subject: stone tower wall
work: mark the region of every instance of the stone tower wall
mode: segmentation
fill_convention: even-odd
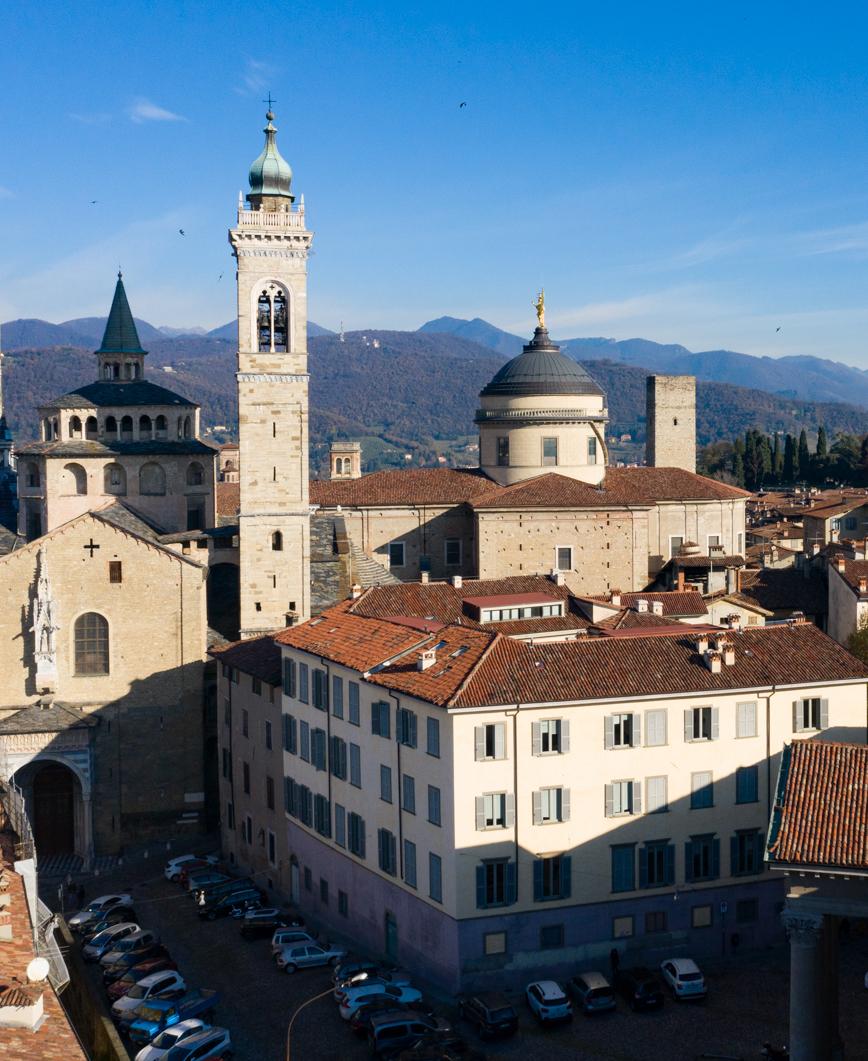
[[[646,462],[648,466],[680,468],[692,472],[696,472],[696,381],[694,376],[673,376],[655,375],[647,378],[646,389],[646,414],[647,426],[646,449]]]

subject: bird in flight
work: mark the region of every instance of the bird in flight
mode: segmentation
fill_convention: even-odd
[[[94,200],[90,201],[91,205],[94,205],[98,203],[98,200]]]
[[[184,230],[179,228],[179,230],[178,230],[180,235],[185,236],[185,232]]]
[[[780,332],[781,330],[781,326],[778,326],[776,329],[776,333]]]
[[[221,279],[222,281],[223,274],[222,272],[218,277],[218,283]]]
[[[466,101],[464,101],[459,104],[459,109],[466,108],[467,104]]]

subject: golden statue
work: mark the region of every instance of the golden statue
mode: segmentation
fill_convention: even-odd
[[[533,304],[533,305],[536,310],[538,321],[538,327],[545,329],[545,310],[544,289],[541,289],[537,299]]]

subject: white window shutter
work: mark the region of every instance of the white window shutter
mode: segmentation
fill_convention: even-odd
[[[632,730],[631,747],[641,747],[641,714],[635,713],[631,715],[632,723]]]
[[[820,702],[820,728],[826,730],[829,725],[829,718],[828,699],[823,698]]]
[[[687,743],[693,740],[693,708],[688,708],[684,710],[684,739]]]
[[[570,744],[570,735],[569,737],[570,724],[569,720],[565,719],[560,721],[560,753],[563,754],[569,752]]]
[[[631,781],[631,812],[634,814],[641,814],[642,810],[642,790],[641,782],[635,781]]]
[[[614,786],[611,784],[605,784],[605,817],[611,817],[614,815]]]
[[[537,756],[541,755],[541,724],[538,722],[532,722],[532,755]]]
[[[560,822],[568,822],[570,819],[570,789],[566,787],[561,789],[561,803]]]
[[[610,715],[605,717],[605,724],[604,747],[611,750],[614,746],[614,717]]]
[[[474,730],[475,744],[475,759],[478,761],[485,758],[485,726],[476,726]]]
[[[801,701],[794,701],[792,705],[793,711],[793,731],[798,733],[803,731],[801,705]]]
[[[505,828],[513,828],[515,824],[515,797],[514,793],[507,793],[505,799]]]
[[[475,807],[476,829],[480,830],[484,829],[486,825],[485,814],[485,802],[484,797],[479,796],[475,798]]]
[[[505,748],[505,726],[502,722],[495,725],[495,759],[503,759],[506,757]]]
[[[712,707],[711,740],[719,740],[719,708],[715,707]]]
[[[532,793],[532,806],[533,824],[537,825],[542,823],[542,795],[541,791],[537,790]]]

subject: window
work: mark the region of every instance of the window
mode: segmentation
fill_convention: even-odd
[[[639,888],[652,888],[670,885],[674,884],[675,874],[674,864],[675,860],[675,845],[665,840],[645,843],[639,850]]]
[[[338,718],[344,718],[343,684],[343,679],[336,675],[332,677],[332,707],[333,715]]]
[[[427,742],[426,750],[428,755],[435,757],[440,757],[440,738],[439,721],[437,718],[429,716],[426,720]]]
[[[346,741],[335,735],[331,737],[331,745],[330,766],[332,775],[341,780],[346,780],[347,774],[347,746]]]
[[[566,855],[556,855],[535,859],[533,865],[534,902],[569,898],[571,894],[571,857]]]
[[[618,892],[631,891],[635,889],[635,845],[630,843],[625,845],[615,845],[611,847],[612,869],[612,892]]]
[[[446,566],[459,566],[462,561],[462,543],[460,539],[456,538],[446,538],[444,545],[444,557]]]
[[[234,830],[235,828],[235,812],[234,805],[230,800],[227,804],[227,824],[228,828]]]
[[[542,440],[542,466],[556,466],[558,463],[558,439],[555,437],[544,437]]]
[[[204,468],[199,462],[193,462],[187,467],[186,478],[186,482],[188,486],[201,486],[204,482]]]
[[[104,494],[125,495],[127,491],[127,484],[126,473],[123,467],[117,463],[111,463],[105,467],[103,475],[104,483]]]
[[[285,658],[283,666],[283,693],[289,697],[295,698],[296,694],[296,678],[297,670],[295,661],[291,659]]]
[[[312,675],[313,683],[313,705],[317,710],[328,711],[328,677],[326,671],[319,669],[313,669]]]
[[[271,536],[271,547],[272,551],[283,551],[283,534],[279,531],[274,531]]]
[[[231,708],[231,701],[228,697],[224,699],[224,725],[231,726],[232,711]],[[224,677],[226,676],[225,671],[229,669],[224,666]]]
[[[109,673],[109,628],[107,620],[101,614],[90,612],[77,617],[74,626],[75,675],[103,675]]]
[[[398,708],[396,712],[396,734],[398,742],[406,747],[417,748],[417,717],[415,713],[405,708]]]
[[[596,437],[590,437],[587,442],[587,463],[592,465],[597,463],[597,441]]]
[[[736,738],[742,738],[755,737],[757,734],[757,706],[755,702],[745,702],[736,704]]]
[[[122,561],[109,561],[109,582],[112,584],[119,584],[123,582],[122,573]]]
[[[533,820],[534,824],[544,824],[569,821],[570,812],[570,788],[552,787],[539,790],[532,794],[532,800]]]
[[[507,933],[503,931],[489,932],[483,934],[483,951],[486,956],[505,954],[507,949]]]
[[[736,922],[739,924],[745,924],[755,922],[759,919],[759,905],[757,899],[742,899],[736,901]]]
[[[663,813],[668,811],[668,782],[666,776],[655,776],[646,778],[646,813]]]
[[[309,827],[313,825],[313,799],[311,790],[306,786],[298,786],[299,817],[302,822]]]
[[[649,935],[667,932],[667,915],[666,911],[648,911],[645,915],[645,934]]]
[[[617,780],[605,786],[605,813],[607,817],[637,814],[641,812],[641,783],[633,780]]]
[[[397,875],[396,837],[388,830],[382,828],[378,830],[378,863],[380,870],[393,876]]]
[[[793,732],[801,732],[824,729],[828,727],[828,700],[817,698],[808,698],[793,702]]]
[[[245,737],[249,737],[249,714],[246,709],[242,709],[242,735]]]
[[[229,751],[225,746],[222,750],[222,776],[228,779],[231,774],[231,756]]]
[[[139,474],[139,492],[143,495],[166,495],[166,479],[165,472],[161,465],[154,462],[149,462],[141,466]]]
[[[709,771],[691,773],[691,786],[690,809],[705,809],[713,806],[713,774]]]
[[[684,739],[689,742],[711,740],[717,740],[719,736],[719,709],[714,707],[703,706],[685,709],[684,714]]]
[[[656,709],[645,712],[645,746],[663,746],[667,744],[668,737],[667,730],[667,709]]]
[[[477,908],[510,905],[516,901],[517,885],[516,862],[506,859],[487,860],[477,867],[476,874]]]
[[[275,809],[275,790],[273,778],[267,776],[265,780],[266,782],[266,804],[268,809],[273,810]]]
[[[302,702],[307,704],[309,701],[309,669],[306,663],[298,663],[298,699]]]
[[[532,724],[532,755],[539,755],[565,753],[569,750],[569,720],[544,720]]]
[[[251,815],[246,815],[243,822],[242,829],[242,836],[245,842],[249,845],[251,845],[253,841],[253,821]]]
[[[362,785],[361,778],[360,746],[352,743],[350,745],[350,784],[357,788],[361,789]]]
[[[326,771],[327,745],[327,735],[324,729],[316,728],[311,731],[311,760],[316,769],[322,771]]]
[[[429,785],[427,790],[428,794],[428,821],[437,826],[441,826],[441,793],[439,787]]]
[[[331,827],[330,804],[328,799],[324,795],[316,794],[314,801],[314,827],[317,833],[325,837],[331,837]]]
[[[271,750],[273,746],[272,731],[272,723],[269,721],[265,721],[264,726],[264,737],[266,749]]]
[[[477,830],[506,828],[514,826],[514,795],[504,793],[489,793],[482,796],[476,797],[475,804],[476,826]]]
[[[730,843],[731,865],[731,875],[738,876],[757,874],[762,871],[764,849],[763,836],[760,830],[740,830],[732,837]]]
[[[415,787],[415,781],[413,777],[405,774],[402,778],[402,806],[404,811],[412,814],[416,814]]]
[[[384,701],[374,701],[371,706],[371,725],[372,733],[388,739],[390,738],[390,716],[389,703]]]
[[[81,465],[76,463],[65,464],[61,480],[61,493],[67,495],[83,495],[87,494],[87,473]]]
[[[320,878],[320,900],[323,905],[328,905],[329,890],[327,878]]]
[[[606,716],[605,721],[604,736],[605,748],[609,749],[638,746],[641,742],[641,720],[639,714],[616,714]]]
[[[299,739],[300,749],[299,754],[302,759],[307,762],[311,762],[311,752],[310,729],[309,724],[302,720],[299,725],[299,729],[300,741]]]
[[[573,566],[572,557],[572,547],[562,546],[556,547],[555,566],[556,570],[563,571],[571,571]]]
[[[540,949],[554,949],[561,948],[564,944],[564,924],[555,924],[557,925],[543,926],[540,930]]]
[[[341,805],[336,803],[334,809],[334,833],[335,843],[342,848],[346,847],[346,809]]]
[[[248,762],[243,762],[243,790],[245,794],[250,794],[250,768]]]
[[[347,818],[347,846],[349,851],[358,857],[364,859],[366,846],[365,839],[365,824],[363,819],[357,814],[350,812]]]
[[[338,892],[338,911],[341,916],[348,917],[348,894],[340,889]]]
[[[259,351],[284,352],[288,350],[288,306],[286,293],[271,282],[268,288],[262,290],[257,301],[256,318],[256,343]]]
[[[632,915],[623,915],[612,918],[612,935],[613,939],[628,938],[634,936],[634,919]]]
[[[380,799],[386,802],[392,803],[392,773],[391,768],[385,765],[380,765]]]
[[[405,543],[402,541],[389,543],[388,547],[389,567],[400,567],[405,565]]]
[[[284,749],[291,754],[297,754],[298,747],[297,734],[297,721],[292,715],[283,715],[283,731]]]
[[[670,558],[678,556],[682,547],[684,541],[683,536],[670,536],[669,543],[669,554]]]
[[[700,905],[692,907],[691,914],[691,926],[694,928],[700,928],[711,927],[713,920],[712,905]]]
[[[406,839],[403,845],[404,849],[403,854],[403,878],[405,883],[409,886],[416,888],[417,884],[416,849],[416,844]]]
[[[295,781],[289,777],[284,777],[284,809],[287,814],[296,817],[298,812],[297,799],[297,787]]]
[[[710,834],[698,836],[693,836],[685,845],[685,881],[692,882],[717,879],[719,875],[719,852],[720,844],[719,839]]]
[[[442,861],[440,857],[433,853],[429,853],[429,897],[438,902],[442,902]]]
[[[494,723],[475,727],[475,757],[477,761],[482,760],[502,759],[506,758],[505,747],[505,723]]]
[[[496,446],[497,466],[505,467],[509,465],[510,461],[509,456],[509,436],[501,436],[497,438]]]
[[[758,765],[736,768],[736,803],[738,804],[758,802]]]
[[[348,684],[348,721],[354,725],[359,726],[360,722],[359,692],[359,687],[358,683],[350,681]]]
[[[304,886],[307,891],[312,891],[312,873],[311,868],[306,866],[304,869],[303,874]]]
[[[257,677],[252,677],[251,684],[252,691],[254,695],[261,696],[262,694],[262,684],[261,680]]]

